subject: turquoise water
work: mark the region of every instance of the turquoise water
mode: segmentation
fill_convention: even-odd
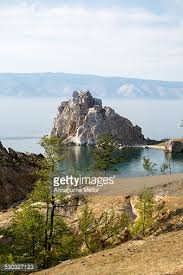
[[[160,166],[165,162],[171,162],[171,168],[173,173],[183,173],[183,154],[168,154],[161,150],[138,148],[122,149],[123,157],[123,162],[116,166],[117,172],[112,171],[108,172],[108,175],[116,175],[116,177],[136,177],[143,176],[147,175],[147,174],[143,167],[143,157],[147,157],[157,164],[155,168],[157,170],[153,173],[157,175],[162,173],[160,171]],[[68,147],[66,150],[66,159],[60,165],[60,169],[64,171],[68,174],[72,174],[76,173],[83,176],[90,175],[94,176],[96,172],[93,172],[92,168],[93,162],[92,153],[92,149],[85,147],[76,146],[74,147]]]
[[[168,154],[161,150],[138,148],[129,148],[122,150],[123,154],[123,162],[117,165],[117,170],[116,177],[132,177],[145,176],[146,174],[143,168],[143,157],[149,157],[152,161],[156,163],[156,170],[154,174],[160,174],[160,168],[161,164],[169,160],[170,160],[171,164],[172,172],[177,173],[183,173],[183,154]],[[92,173],[93,160],[92,155],[92,148],[83,146],[73,146],[65,148],[65,157],[64,161],[60,165],[60,170],[66,174],[75,175],[73,174],[84,175],[94,175],[95,172]],[[39,144],[39,138],[31,138],[29,139],[19,138],[17,139],[5,139],[2,141],[4,146],[8,147],[12,147],[16,150],[26,152],[44,153]],[[112,176],[114,173],[112,171],[107,174]]]

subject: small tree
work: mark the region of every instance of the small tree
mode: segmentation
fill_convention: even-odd
[[[10,231],[9,236],[13,237],[13,243],[11,243],[12,259],[16,262],[24,262],[28,261],[35,262],[39,262],[42,266],[46,267],[51,266],[54,264],[58,264],[58,262],[79,256],[80,250],[80,244],[79,239],[72,229],[67,225],[62,217],[56,216],[54,220],[54,229],[52,239],[52,251],[45,250],[45,238],[44,234],[45,224],[45,218],[44,213],[41,209],[37,209],[37,206],[28,202],[22,207],[18,210],[16,210],[13,216],[13,222]],[[7,256],[5,260],[8,260]],[[50,241],[48,238],[48,242]]]
[[[56,260],[53,258],[59,258],[60,260],[67,259],[70,257],[73,257],[78,253],[79,245],[76,245],[77,239],[72,231],[68,227],[65,223],[62,217],[55,214],[56,207],[65,206],[69,203],[69,199],[64,198],[62,194],[57,194],[55,195],[51,189],[51,182],[50,180],[52,175],[56,170],[58,162],[65,158],[63,146],[62,139],[58,137],[52,136],[44,136],[41,140],[40,144],[44,148],[45,154],[45,159],[42,161],[42,165],[38,172],[39,178],[40,178],[36,185],[34,190],[31,195],[30,198],[32,202],[41,202],[46,205],[45,220],[45,229],[44,246],[45,252],[42,254],[43,258],[47,259],[46,265],[48,266]],[[51,250],[56,251],[57,257],[52,255],[54,255]]]
[[[17,257],[19,255],[24,255],[27,257],[32,257],[33,261],[37,257],[42,250],[44,239],[44,235],[42,234],[44,231],[45,224],[44,219],[44,215],[39,211],[29,204],[25,204],[24,207],[14,213],[12,225],[11,230],[12,236],[14,237],[15,241],[15,248],[17,253]],[[25,257],[24,260],[25,262]]]
[[[48,135],[41,137],[40,145],[44,148],[44,153],[47,164],[47,169],[52,170],[50,171],[54,172],[57,164],[59,160],[63,160],[64,159],[63,150],[63,139],[59,137]]]
[[[156,208],[157,205],[153,195],[151,191],[149,189],[145,189],[139,196],[135,205],[135,207],[137,210],[138,216],[137,214],[137,219],[134,225],[133,230],[133,234],[136,236],[140,236],[144,237],[144,236],[148,235],[153,226],[155,222],[154,212]]]
[[[113,169],[115,165],[121,162],[122,162],[123,158],[119,148],[119,146],[116,140],[109,134],[103,134],[98,138],[97,142],[96,147],[94,150],[93,155],[95,163],[94,166],[95,169],[103,170],[106,176],[106,174],[107,170],[112,169]]]
[[[168,162],[163,163],[160,167],[160,170],[162,174],[167,174],[167,173],[171,174],[172,172],[171,165],[170,161]]]
[[[86,247],[86,251],[92,253],[110,246],[117,243],[121,242],[124,229],[128,226],[129,221],[127,216],[123,213],[115,213],[114,209],[107,210],[103,212],[97,217],[89,207],[86,204],[83,209],[79,218],[79,229],[80,237],[82,241]]]
[[[80,255],[80,253],[81,243],[79,238],[75,231],[74,231],[72,227],[68,226],[62,217],[55,217],[54,225],[53,240],[53,246],[57,253],[60,262],[61,261],[67,260],[73,258],[74,258]]]
[[[39,171],[39,175],[43,177],[43,185],[42,187],[45,191],[44,199],[47,205],[46,215],[46,219],[45,240],[45,249],[48,249],[48,251],[51,251],[53,235],[54,218],[55,208],[56,207],[55,202],[55,197],[52,191],[50,196],[49,188],[50,184],[50,178],[54,172],[56,168],[58,161],[62,160],[64,159],[62,139],[58,137],[54,136],[48,136],[48,135],[41,138],[40,144],[43,148],[45,152],[45,159],[42,163],[42,170]],[[48,234],[48,225],[49,205],[51,203],[50,219],[49,232],[49,237]],[[42,199],[43,193],[44,192],[40,192],[41,197]],[[41,187],[41,182],[39,187],[40,189]],[[35,192],[39,193],[38,190]]]
[[[94,243],[93,240],[93,236],[95,232],[98,225],[96,221],[95,217],[91,209],[89,209],[88,205],[84,205],[86,206],[82,209],[81,215],[78,220],[79,230],[81,237],[82,240],[86,246],[87,250],[93,252],[98,249],[98,243]]]
[[[144,170],[149,174],[147,175],[153,175],[153,173],[154,173],[156,169],[155,170],[156,163],[153,162],[149,159],[151,158],[143,157],[143,166]]]

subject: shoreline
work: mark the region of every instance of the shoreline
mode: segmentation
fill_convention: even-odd
[[[143,191],[145,189],[143,188],[159,189],[159,192],[170,185],[175,185],[175,186],[183,183],[183,173],[177,173],[179,174],[175,174],[148,176],[141,177],[127,178],[118,178],[114,180],[114,184],[109,186],[104,186],[100,192],[101,195],[110,196],[126,196],[138,194],[138,193]],[[174,188],[171,192],[175,191],[181,191]],[[182,187],[182,192],[183,190],[183,185]]]
[[[162,150],[164,151],[165,150],[165,146],[161,145],[146,145],[145,148],[149,149]]]

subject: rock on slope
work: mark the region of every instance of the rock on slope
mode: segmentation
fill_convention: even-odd
[[[29,154],[19,153],[9,148],[8,151],[3,147],[0,141],[0,209],[5,208],[16,202],[25,198],[28,192],[32,190],[35,180],[35,176],[33,173],[37,167],[36,160],[43,157],[42,155]]]
[[[90,92],[74,92],[71,100],[62,102],[58,110],[59,113],[55,119],[53,129],[51,133],[53,135],[60,136],[65,139],[65,143],[69,144],[84,145],[84,144],[91,145],[96,144],[97,137],[104,133],[110,133],[119,143],[123,145],[127,145],[144,144],[145,140],[140,127],[139,126],[135,126],[126,118],[122,117],[109,107],[102,107],[102,101],[99,99],[93,98]]]

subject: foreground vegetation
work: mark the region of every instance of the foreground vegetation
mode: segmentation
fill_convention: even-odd
[[[38,263],[40,268],[44,268],[52,266],[66,260],[75,258],[90,254],[108,248],[113,247],[137,237],[143,238],[152,233],[157,227],[158,223],[157,214],[161,209],[150,191],[146,190],[136,198],[135,206],[137,213],[137,217],[135,221],[131,221],[129,216],[124,210],[118,211],[110,207],[96,215],[90,207],[88,198],[81,196],[65,196],[58,194],[54,194],[50,184],[50,177],[55,173],[58,160],[64,159],[64,152],[62,146],[62,140],[51,136],[46,136],[41,139],[41,144],[45,150],[45,157],[39,164],[39,169],[37,172],[38,180],[33,191],[26,202],[14,212],[11,224],[6,228],[2,228],[0,232],[5,241],[0,243],[0,263]],[[112,168],[114,164],[122,160],[118,154],[112,155],[116,149],[116,143],[109,137],[106,136],[99,140],[98,147],[95,152],[96,156],[96,166],[106,173],[107,169]],[[98,155],[102,155],[101,161]],[[77,215],[73,214],[77,211]]]
[[[0,232],[6,237],[7,243],[1,246],[1,250],[0,263],[26,263],[24,262],[38,263],[40,268],[44,268],[52,266],[66,260],[75,258],[90,254],[104,249],[113,247],[137,237],[143,238],[151,234],[157,225],[157,216],[158,206],[149,190],[145,190],[136,200],[136,207],[138,214],[137,222],[131,223],[128,216],[122,211],[116,212],[113,208],[109,208],[98,215],[95,214],[86,201],[81,204],[79,213],[75,221],[66,219],[62,213],[58,211],[55,213],[53,225],[52,226],[51,214],[52,209],[51,205],[47,214],[46,205],[40,202],[36,203],[32,201],[35,190],[28,202],[24,203],[22,207],[15,211],[13,216],[11,225]],[[67,201],[63,203],[67,206]],[[71,204],[69,208],[73,206]]]

